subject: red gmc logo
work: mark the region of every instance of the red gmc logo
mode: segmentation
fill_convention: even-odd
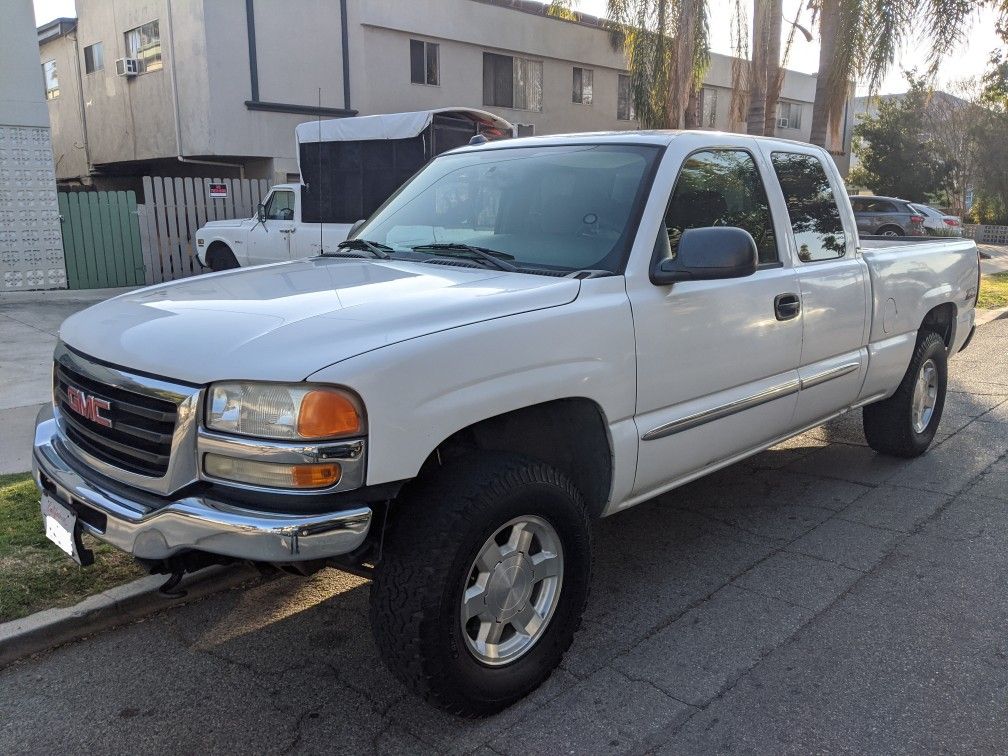
[[[102,415],[100,411],[110,409],[110,402],[87,394],[74,386],[67,386],[67,394],[70,408],[78,414],[102,426],[112,428],[112,423],[110,419]]]

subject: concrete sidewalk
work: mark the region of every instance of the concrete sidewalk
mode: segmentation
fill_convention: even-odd
[[[32,427],[39,407],[51,399],[50,381],[52,357],[60,324],[69,316],[89,306],[131,289],[97,289],[89,290],[0,293],[0,474],[24,472],[30,468]]]

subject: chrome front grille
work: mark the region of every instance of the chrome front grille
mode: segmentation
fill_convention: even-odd
[[[96,381],[64,364],[57,362],[54,371],[54,397],[64,423],[64,429],[69,440],[84,451],[116,467],[142,475],[161,478],[167,472],[177,418],[178,405],[174,402]],[[68,392],[75,389],[108,404],[107,409],[102,410],[102,417],[108,421],[108,425],[98,423],[73,408]]]
[[[198,410],[201,393],[199,386],[179,383],[132,372],[87,357],[60,343],[55,351],[53,377],[53,400],[59,432],[57,443],[62,445],[87,468],[112,479],[161,495],[167,495],[197,480],[195,440]]]

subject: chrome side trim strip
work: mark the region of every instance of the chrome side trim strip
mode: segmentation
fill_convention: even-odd
[[[660,439],[698,426],[719,419],[756,407],[765,403],[797,393],[800,388],[799,378],[791,379],[752,395],[718,406],[710,408],[662,425],[650,430],[642,436],[642,440],[648,441]]]
[[[841,377],[857,370],[860,368],[860,362],[849,362],[836,367],[826,369],[807,377],[800,379],[800,388],[803,390],[817,386],[834,379]]]

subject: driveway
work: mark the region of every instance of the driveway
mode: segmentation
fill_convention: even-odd
[[[0,674],[0,752],[360,752],[599,753],[612,752],[1005,751],[1008,747],[1008,558],[1008,319],[982,327],[968,350],[953,360],[949,398],[936,446],[922,459],[903,461],[879,457],[864,446],[857,413],[597,525],[594,587],[584,625],[560,670],[537,692],[499,716],[480,722],[463,721],[433,710],[404,692],[380,664],[368,630],[368,582],[329,569],[309,579],[287,577],[228,592],[11,666]]]

